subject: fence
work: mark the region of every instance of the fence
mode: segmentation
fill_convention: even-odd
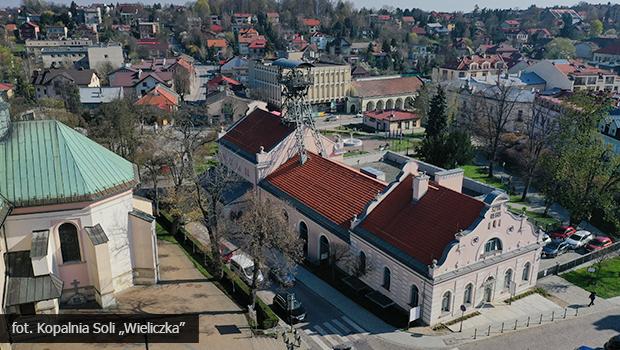
[[[548,312],[524,316],[514,320],[473,328],[463,330],[462,335],[458,339],[454,339],[454,342],[467,339],[478,339],[482,337],[487,337],[536,326],[564,319],[577,317],[579,314],[579,308],[564,308]]]
[[[616,242],[610,246],[599,250],[598,251],[594,251],[562,264],[558,263],[554,266],[538,271],[538,278],[542,278],[548,275],[553,274],[557,275],[562,272],[572,269],[585,263],[591,261],[600,257],[606,255],[613,253],[620,250],[620,242]]]

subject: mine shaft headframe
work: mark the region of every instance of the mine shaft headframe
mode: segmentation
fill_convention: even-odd
[[[279,80],[283,87],[283,94],[287,97],[304,97],[307,95],[309,87],[313,85],[313,79],[309,65],[298,67],[280,71],[279,76]]]

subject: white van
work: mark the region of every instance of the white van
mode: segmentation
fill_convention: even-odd
[[[231,266],[231,270],[236,273],[249,285],[251,285],[253,276],[254,264],[251,258],[247,255],[243,253],[239,252],[232,256],[230,262]],[[257,278],[257,283],[259,284],[263,282],[264,278],[262,272],[259,270]]]

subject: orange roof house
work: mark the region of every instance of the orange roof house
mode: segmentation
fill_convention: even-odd
[[[134,104],[144,106],[152,106],[167,112],[171,112],[175,111],[178,107],[179,103],[179,95],[175,92],[169,88],[161,84],[158,84],[152,89],[139,99]]]

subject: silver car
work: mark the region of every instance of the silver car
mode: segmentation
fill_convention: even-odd
[[[584,230],[579,230],[567,238],[565,242],[568,244],[571,249],[577,249],[583,247],[590,241],[594,238],[594,236],[591,232]]]

